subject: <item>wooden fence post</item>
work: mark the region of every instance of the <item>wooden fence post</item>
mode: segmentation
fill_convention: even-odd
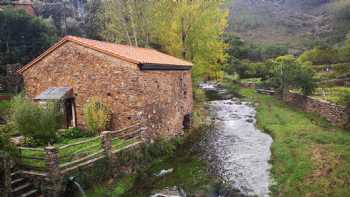
[[[113,169],[113,165],[114,165],[115,158],[112,152],[112,136],[110,131],[104,131],[101,133],[101,137],[102,147],[104,151],[105,156],[106,156],[109,168],[109,169]]]
[[[2,165],[3,173],[4,177],[2,178],[4,182],[3,183],[2,188],[3,186],[3,191],[1,191],[4,196],[7,197],[11,196],[12,191],[11,184],[11,166],[10,159],[7,153],[2,153],[4,154],[0,155],[0,159],[2,159]]]
[[[48,173],[48,184],[46,188],[46,194],[45,196],[55,197],[59,197],[62,190],[62,179],[60,171],[59,164],[58,150],[56,147],[52,146],[47,146],[49,147],[45,147],[46,157],[46,161]]]

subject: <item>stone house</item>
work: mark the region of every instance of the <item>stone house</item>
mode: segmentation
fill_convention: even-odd
[[[65,127],[85,127],[83,112],[83,108],[88,99],[95,96],[99,97],[112,112],[110,129],[113,130],[129,126],[142,120],[147,128],[145,134],[150,137],[157,135],[173,136],[182,132],[183,127],[188,127],[191,121],[192,103],[192,88],[191,73],[192,63],[170,56],[152,49],[141,48],[92,40],[73,36],[66,36],[37,58],[17,71],[23,76],[25,93],[31,98],[40,102],[51,100],[62,100],[62,109],[65,113]]]

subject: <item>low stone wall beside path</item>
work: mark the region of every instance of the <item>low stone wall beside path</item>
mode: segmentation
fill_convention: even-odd
[[[256,88],[256,84],[254,83],[240,83],[240,87],[244,88],[248,88],[255,89]]]
[[[307,112],[316,113],[330,122],[335,125],[340,127],[344,127],[347,122],[349,121],[350,115],[350,114],[347,109],[343,106],[337,105],[333,103],[326,101],[317,99],[307,96],[302,95],[297,93],[289,93],[288,97],[286,102],[291,105],[300,108],[304,111]],[[242,83],[239,85],[243,88],[248,88],[255,89],[257,85],[250,83]]]
[[[338,126],[342,127],[347,123],[349,119],[349,115],[347,112],[346,108],[343,106],[337,105],[333,103],[313,98],[296,93],[289,93],[288,97],[287,98],[287,103],[300,108],[304,110],[302,111],[316,113],[330,122]]]

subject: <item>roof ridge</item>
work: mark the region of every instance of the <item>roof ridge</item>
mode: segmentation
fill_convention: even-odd
[[[39,56],[23,67],[16,72],[22,74],[26,70],[41,60],[55,50],[67,42],[72,42],[81,46],[86,47],[113,57],[118,58],[131,63],[136,64],[147,64],[166,65],[181,66],[190,67],[193,65],[191,62],[175,57],[152,48],[143,48],[127,45],[112,43],[108,42],[89,39],[75,36],[67,35],[60,40]]]
[[[95,40],[87,38],[75,36],[70,35],[66,35],[68,36],[64,36],[69,38],[72,39],[83,39],[91,41],[105,43],[103,44],[116,45],[123,46],[132,48],[139,49],[151,50],[159,52],[159,51],[153,48],[141,47],[131,45],[116,43],[105,41],[99,40]]]

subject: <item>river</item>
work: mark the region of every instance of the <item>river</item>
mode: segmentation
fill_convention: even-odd
[[[244,102],[228,94],[225,90],[220,88],[213,84],[202,84],[201,87],[206,91],[210,101],[207,102],[210,118],[212,122],[212,127],[208,132],[202,143],[205,151],[204,156],[208,162],[212,172],[223,181],[227,185],[238,191],[237,196],[260,196],[262,197],[269,196],[269,186],[271,185],[270,170],[271,166],[269,162],[271,155],[270,147],[273,141],[271,137],[256,128],[256,121],[255,117],[256,113],[254,106],[248,102]]]

